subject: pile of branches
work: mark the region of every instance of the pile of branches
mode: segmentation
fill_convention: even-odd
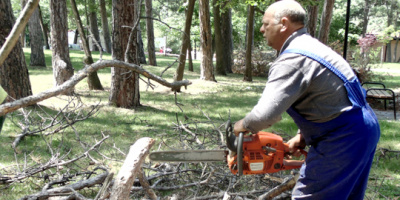
[[[150,161],[143,164],[143,171],[150,184],[150,188],[158,194],[166,199],[194,199],[198,200],[203,199],[270,199],[278,197],[274,199],[282,199],[289,198],[296,179],[297,171],[282,171],[274,174],[237,176],[231,173],[225,161],[217,162],[183,163],[168,163],[152,162]],[[152,150],[168,150],[215,149],[227,149],[225,142],[225,120],[213,121],[205,114],[207,121],[192,121],[189,119],[184,122],[178,121],[174,123],[175,135],[163,135],[160,139],[157,147]],[[132,195],[133,199],[138,199],[147,195],[146,191],[137,183],[132,189]]]
[[[109,142],[110,137],[102,132],[95,140],[85,141],[80,136],[80,132],[75,128],[75,124],[92,116],[99,110],[98,106],[85,107],[74,98],[64,107],[57,112],[50,114],[33,115],[31,110],[24,110],[17,116],[10,116],[15,124],[21,128],[21,133],[16,136],[16,141],[26,140],[39,137],[43,139],[48,152],[52,155],[47,159],[35,157],[35,152],[25,152],[21,161],[21,151],[18,146],[19,142],[14,141],[12,146],[16,157],[15,165],[9,166],[0,166],[0,183],[1,189],[6,189],[14,185],[24,183],[35,183],[37,192],[23,197],[20,199],[45,199],[57,197],[59,199],[160,199],[270,199],[284,199],[290,197],[290,192],[295,183],[297,173],[289,171],[263,175],[236,176],[230,172],[226,162],[174,163],[153,162],[147,158],[148,152],[157,150],[198,149],[226,149],[225,140],[225,120],[219,119],[215,121],[211,119],[205,114],[206,120],[202,121],[192,120],[185,116],[185,122],[178,120],[173,125],[173,134],[161,134],[157,141],[150,138],[141,138],[132,145],[128,154],[120,150],[113,142]],[[61,135],[62,141],[75,140],[74,149],[70,149],[62,143],[54,145],[50,137],[56,134]],[[104,165],[104,160],[115,163],[124,163],[118,174],[115,178],[110,168]],[[65,136],[64,128],[73,128],[76,137]],[[117,156],[110,157],[102,151],[113,151]],[[116,159],[125,157],[125,161]]]
[[[255,76],[263,77],[267,77],[271,63],[275,60],[276,56],[276,52],[267,52],[263,51],[260,49],[254,49],[251,60],[252,60],[252,75]],[[244,74],[244,73],[246,69],[246,51],[244,50],[238,50],[233,53],[233,57],[234,63],[233,61],[232,72],[240,74]]]

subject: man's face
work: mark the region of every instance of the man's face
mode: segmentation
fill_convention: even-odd
[[[268,45],[277,50],[280,50],[280,45],[279,47],[280,42],[280,38],[279,36],[282,25],[281,23],[276,23],[275,19],[274,21],[274,16],[273,12],[267,10],[264,15],[262,21],[263,25],[261,26],[260,31],[267,42]]]

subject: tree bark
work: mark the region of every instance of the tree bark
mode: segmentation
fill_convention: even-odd
[[[190,31],[192,22],[192,18],[194,10],[195,0],[189,0],[189,2],[186,14],[185,28],[183,33],[182,34],[182,43],[180,51],[179,62],[179,63],[174,76],[174,81],[179,81],[183,79],[184,72],[186,61],[187,54],[187,50],[190,44]],[[179,88],[178,93],[180,90]]]
[[[111,39],[110,35],[108,19],[106,9],[106,5],[105,0],[100,0],[100,10],[101,18],[103,33],[104,42],[105,44],[104,49],[107,53],[111,53],[112,50],[111,45]]]
[[[215,46],[216,58],[216,73],[219,75],[226,75],[226,68],[223,64],[224,60],[223,59],[223,54],[224,49],[223,48],[223,44],[221,32],[221,23],[220,6],[216,0],[213,0],[214,24]]]
[[[243,81],[247,81],[251,82],[252,80],[252,56],[253,40],[254,20],[254,15],[255,11],[254,6],[249,5],[248,22],[247,34],[246,42],[247,40],[246,47],[246,61],[244,77]]]
[[[127,28],[123,26],[133,27],[137,19],[137,10],[136,10],[138,2],[135,0],[113,0],[112,6],[113,8],[113,40],[112,47],[113,45],[112,55],[113,59],[129,62],[135,64],[139,64],[137,48],[137,33],[135,29],[133,35],[133,40],[129,42],[129,37],[131,32],[131,28]],[[111,73],[112,77],[111,84],[111,93],[109,99],[110,103],[118,107],[131,108],[140,106],[139,82],[139,78],[138,74],[128,70],[116,68],[112,68]],[[126,58],[124,58],[127,47],[129,51]]]
[[[145,0],[146,13],[147,19],[146,18],[147,36],[147,42],[148,55],[149,65],[156,66],[157,66],[155,50],[154,37],[154,32],[152,16],[152,0]]]
[[[62,84],[74,75],[74,70],[71,63],[69,54],[68,41],[68,31],[67,10],[66,1],[60,0],[50,0],[50,7],[51,11],[50,19],[51,29],[51,33],[52,59],[53,73],[56,87],[57,86]],[[64,93],[66,95],[72,95],[75,88],[71,88]]]
[[[329,33],[330,26],[331,24],[331,20],[333,13],[333,9],[335,0],[325,0],[324,3],[323,11],[321,19],[321,23],[320,26],[318,39],[323,43],[326,44],[328,43]]]
[[[15,99],[19,99],[27,96],[32,95],[31,85],[24,55],[22,48],[22,45],[18,37],[24,28],[29,18],[30,17],[25,16],[21,16],[27,12],[22,12],[20,18],[16,24],[15,21],[11,4],[10,0],[4,0],[0,2],[0,18],[3,20],[0,20],[0,45],[2,48],[0,52],[0,57],[4,57],[4,61],[0,61],[0,80],[1,86],[5,89],[9,96]],[[36,2],[36,6],[33,5],[32,1],[27,3],[26,9],[27,8],[32,5],[32,11],[36,8],[38,2]],[[17,37],[12,36],[11,33],[17,34]],[[24,26],[22,27],[15,27],[17,26]],[[15,31],[17,30],[21,32]],[[16,41],[9,41],[14,40]]]
[[[213,65],[212,44],[211,28],[210,19],[210,10],[209,1],[207,0],[199,0],[200,29],[202,48],[202,57],[200,69],[200,79],[204,80],[215,81]]]
[[[150,148],[154,145],[154,140],[150,138],[142,138],[137,141],[131,146],[128,154],[123,165],[120,170],[115,180],[110,197],[111,200],[124,200],[129,199],[130,191],[138,172],[140,172],[141,166],[149,152]]]
[[[91,47],[92,51],[97,51],[101,50],[99,48],[93,40],[96,40],[97,42],[100,46],[100,48],[102,48],[100,39],[98,26],[97,23],[97,10],[98,4],[97,6],[96,0],[90,0],[89,5],[89,20],[91,36],[92,44],[91,42]]]
[[[232,69],[233,61],[232,55],[233,53],[233,46],[232,25],[232,18],[231,9],[229,9],[222,13],[221,14],[221,30],[223,46],[223,62],[224,60],[223,65],[225,66],[227,74],[228,73],[233,73]]]
[[[30,58],[30,66],[42,67],[46,67],[45,58],[43,47],[43,35],[42,30],[40,24],[40,15],[39,10],[40,9],[36,8],[31,17],[29,21],[29,30],[31,51]]]
[[[76,4],[75,0],[70,0],[71,5],[75,18],[75,19],[78,29],[77,29],[81,38],[83,48],[86,57],[84,59],[85,64],[90,65],[94,62],[93,59],[92,55],[90,51],[89,46],[84,30]],[[92,90],[104,90],[104,89],[98,77],[97,72],[96,70],[88,75],[87,81],[89,89]]]
[[[316,37],[316,32],[318,20],[318,4],[316,5],[312,5],[307,8],[309,8],[308,17],[308,26],[307,26],[309,34],[313,37]]]

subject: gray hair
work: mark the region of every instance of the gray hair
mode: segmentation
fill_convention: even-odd
[[[284,1],[279,1],[275,3],[275,11],[274,15],[275,21],[277,24],[283,17],[287,17],[291,22],[300,24],[305,25],[307,16],[306,12],[302,6],[297,2],[292,0],[282,0]]]

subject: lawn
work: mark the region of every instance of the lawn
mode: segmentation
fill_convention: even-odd
[[[246,115],[258,101],[266,81],[266,77],[254,77],[254,81],[250,83],[242,81],[243,75],[231,74],[227,76],[216,76],[217,83],[199,80],[200,68],[200,61],[194,61],[194,72],[185,71],[184,79],[190,80],[193,84],[176,95],[168,89],[151,81],[156,86],[152,89],[144,81],[140,81],[140,99],[142,106],[136,109],[128,109],[116,108],[108,105],[108,98],[110,90],[110,68],[104,69],[97,72],[105,91],[89,91],[85,80],[81,81],[74,89],[81,102],[81,110],[87,111],[94,106],[99,105],[99,111],[92,117],[49,137],[46,144],[41,137],[28,137],[21,141],[15,151],[10,147],[17,135],[21,133],[21,129],[16,121],[21,120],[20,112],[11,113],[5,123],[0,142],[3,151],[0,152],[0,169],[22,168],[21,164],[27,157],[33,160],[44,160],[51,155],[46,145],[61,151],[71,151],[71,154],[81,152],[77,139],[89,144],[96,140],[101,139],[103,133],[111,138],[102,148],[109,160],[97,154],[91,155],[113,171],[117,172],[125,156],[118,151],[127,152],[129,148],[138,138],[149,137],[156,139],[156,147],[162,145],[161,137],[173,144],[175,137],[175,126],[180,122],[211,122],[215,125],[220,125],[229,118],[233,121],[237,121]],[[400,122],[380,119],[382,134],[371,173],[366,199],[382,199],[386,197],[391,199],[400,196],[400,172],[398,167],[399,159],[400,144],[398,133]],[[51,51],[45,50],[47,68],[29,68],[30,77],[33,93],[37,94],[53,87],[53,81],[51,63]],[[1,191],[0,199],[15,199],[35,192],[41,189],[40,174],[38,178],[27,179],[22,183],[15,183],[9,186],[0,185]],[[39,107],[25,109],[26,113],[33,110],[41,113],[56,114],[58,109],[62,109],[72,98],[64,96],[58,96],[39,103]],[[284,113],[282,121],[267,130],[278,133],[287,138],[296,133],[297,129],[293,121],[288,115]],[[145,65],[144,68],[158,76],[164,71],[166,67],[175,61],[175,57],[157,56],[158,67]],[[82,69],[82,59],[84,55],[82,51],[71,51],[70,55],[75,71]],[[400,75],[393,74],[386,77],[385,82],[392,88],[400,87]],[[163,78],[171,82],[175,69],[175,65],[163,73]],[[400,64],[384,64],[382,68],[393,69],[400,69]],[[73,168],[94,168],[83,161]],[[28,64],[29,60],[30,49],[24,49]],[[111,55],[105,54],[102,59],[111,59]],[[94,59],[99,60],[99,54],[94,52]],[[384,153],[382,149],[392,150]],[[51,172],[57,174],[58,168]],[[75,98],[72,102],[78,102]],[[205,124],[203,128],[209,128]]]

